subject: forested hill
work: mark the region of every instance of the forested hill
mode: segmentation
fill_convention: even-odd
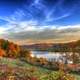
[[[68,52],[72,52],[73,50],[77,52],[80,52],[80,40],[76,41],[75,41],[64,43],[43,43],[39,44],[25,45],[20,46],[25,49],[28,48],[26,49],[34,50],[38,50],[47,51],[60,52],[66,52],[64,51]]]

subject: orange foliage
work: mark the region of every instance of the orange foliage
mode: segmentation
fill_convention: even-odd
[[[4,50],[0,48],[0,57],[1,57],[5,55],[5,51]]]
[[[17,57],[18,56],[21,49],[20,48],[17,44],[14,44],[14,43],[7,40],[1,39],[0,40],[0,56],[4,56],[8,57],[12,56],[13,57]]]

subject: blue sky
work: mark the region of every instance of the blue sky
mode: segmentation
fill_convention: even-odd
[[[2,38],[9,39],[15,41],[19,40],[21,44],[23,40],[23,43],[27,43],[44,42],[60,42],[64,42],[66,39],[67,41],[72,40],[79,39],[80,37],[79,38],[80,17],[80,0],[0,0],[0,32],[0,37]]]

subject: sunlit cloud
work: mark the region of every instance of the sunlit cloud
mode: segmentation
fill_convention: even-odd
[[[5,16],[0,16],[0,20],[6,21],[6,23],[0,26],[0,37],[6,38],[11,40],[23,42],[23,41],[26,42],[26,41],[31,42],[31,41],[34,42],[41,42],[41,41],[45,42],[50,41],[50,42],[54,40],[54,41],[58,42],[62,40],[63,41],[70,40],[68,39],[73,40],[75,37],[75,39],[79,39],[80,37],[79,35],[80,31],[80,24],[76,23],[74,25],[74,22],[76,22],[78,21],[75,21],[75,18],[74,12],[76,8],[75,4],[70,7],[69,8],[65,6],[64,8],[63,3],[66,1],[64,0],[58,0],[56,1],[50,0],[54,2],[52,4],[50,1],[48,5],[46,1],[47,0],[35,0],[31,2],[30,5],[28,5],[24,4],[22,8],[19,8],[15,9],[15,10],[11,15]],[[70,20],[74,20],[73,24],[73,25],[70,24],[72,23],[68,21],[72,21]],[[58,25],[61,23],[62,23],[65,22],[63,25]],[[66,25],[66,20],[69,23],[67,24]],[[63,20],[63,22],[60,21]],[[72,18],[73,16],[74,18]],[[55,23],[56,21],[56,25]],[[58,22],[59,21],[61,22]]]
[[[19,13],[18,12],[14,12],[16,13],[12,16],[10,16],[6,18],[0,18],[6,21],[8,21],[8,23],[2,26],[4,26],[7,28],[1,27],[0,26],[1,34],[0,33],[1,37],[3,36],[5,38],[12,40],[14,40],[22,42],[22,41],[26,42],[28,40],[29,43],[29,40],[33,42],[35,41],[38,42],[36,41],[40,42],[42,41],[44,42],[51,41],[55,40],[54,41],[56,40],[57,41],[61,40],[59,41],[63,40],[62,41],[64,40],[65,41],[71,38],[72,39],[77,37],[78,36],[77,40],[79,38],[80,38],[79,34],[80,32],[80,24],[74,25],[61,26],[59,25],[38,25],[38,22],[35,20],[30,19],[32,20],[23,20],[25,21],[20,20],[22,16],[23,16],[26,14],[22,11],[19,12],[23,13],[18,16]],[[65,14],[67,15],[64,15],[58,18],[66,17],[70,15],[69,14]],[[18,18],[19,20],[17,20],[15,16],[20,17]]]
[[[6,29],[2,27],[0,27],[0,34],[3,34],[4,33]]]
[[[62,40],[66,41],[66,37],[69,41],[70,37],[72,39],[77,38],[78,40],[80,37],[79,35],[80,31],[80,25],[76,25],[72,26],[68,25],[70,26],[59,26],[57,29],[56,26],[42,26],[44,27],[41,26],[37,27],[33,25],[30,25],[26,22],[21,22],[23,23],[19,23],[19,25],[15,25],[20,27],[17,27],[13,26],[13,28],[6,30],[7,34],[4,33],[3,36],[7,37],[8,39],[15,40],[24,41],[28,40],[37,41],[41,41],[39,42],[46,40],[46,41],[49,40],[47,41],[52,40],[56,40],[57,41]],[[5,31],[4,28],[3,30]],[[77,37],[78,35],[78,38]]]

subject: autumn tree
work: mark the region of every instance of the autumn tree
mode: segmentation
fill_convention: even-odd
[[[4,50],[0,48],[0,57],[6,56],[5,55],[5,51]]]

